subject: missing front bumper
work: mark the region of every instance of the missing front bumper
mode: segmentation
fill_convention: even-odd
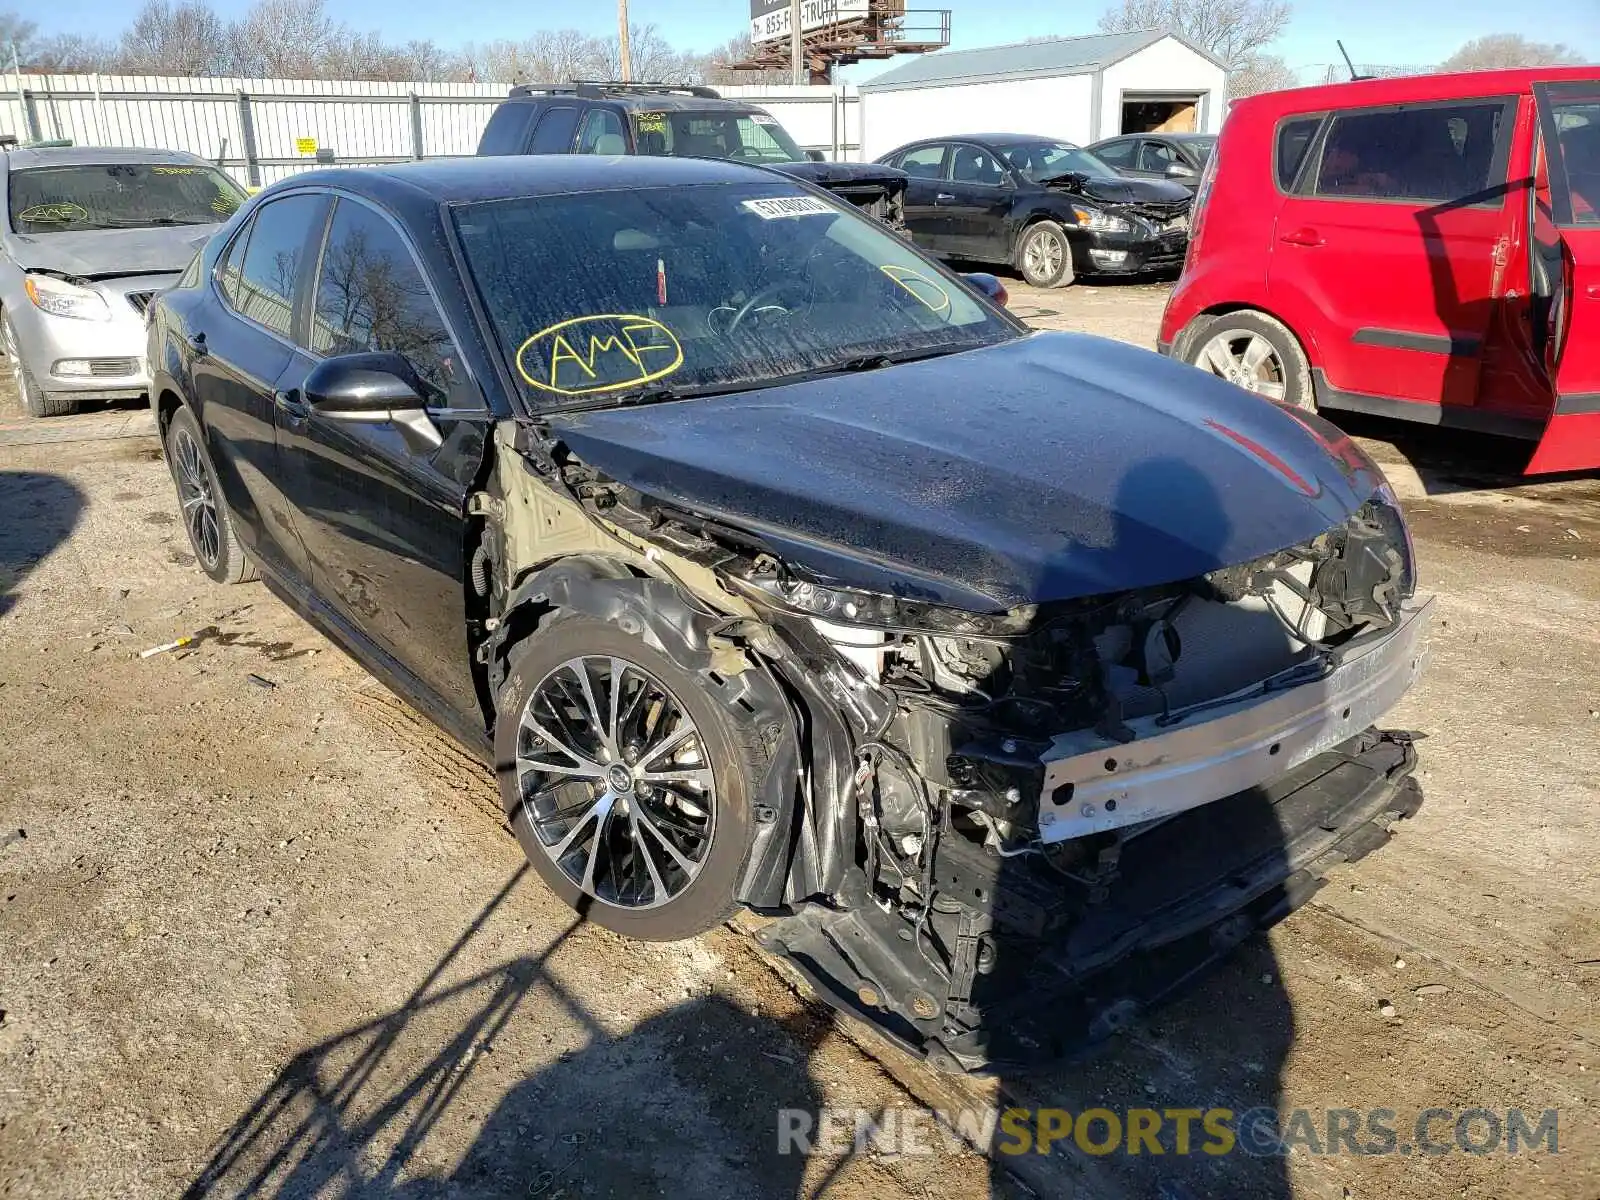
[[[1114,880],[1098,894],[1075,887],[1032,857],[944,862],[931,921],[923,914],[884,908],[859,890],[841,911],[814,905],[759,932],[763,946],[787,961],[829,1004],[875,1026],[881,1033],[942,1070],[977,1072],[1004,1066],[1032,1066],[1084,1051],[1215,964],[1256,929],[1267,928],[1311,897],[1332,865],[1359,859],[1387,840],[1392,823],[1415,812],[1421,803],[1410,736],[1369,730],[1300,764],[1273,781],[1182,814],[1125,843]]]

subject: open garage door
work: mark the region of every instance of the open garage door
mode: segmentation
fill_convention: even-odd
[[[1121,102],[1120,134],[1156,132],[1163,133],[1194,133],[1199,127],[1201,96],[1192,94],[1184,96],[1162,95],[1148,96],[1124,93]]]

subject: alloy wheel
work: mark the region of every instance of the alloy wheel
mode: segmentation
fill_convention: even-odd
[[[1035,278],[1044,279],[1052,278],[1060,269],[1065,251],[1060,239],[1049,233],[1039,233],[1030,238],[1024,252],[1026,271]]]
[[[562,873],[585,894],[609,905],[636,910],[660,907],[681,895],[698,877],[707,860],[715,830],[715,784],[704,739],[678,698],[653,675],[628,660],[607,655],[572,658],[553,670],[533,689],[522,715],[517,739],[516,772],[523,808],[540,846]]]
[[[1206,341],[1195,360],[1196,365],[1247,390],[1273,400],[1284,400],[1287,388],[1287,372],[1281,358],[1268,339],[1252,329],[1233,328],[1216,333]]]
[[[206,569],[215,570],[220,552],[220,532],[217,508],[209,474],[199,447],[188,429],[180,427],[173,438],[174,470],[184,521],[194,549]]]

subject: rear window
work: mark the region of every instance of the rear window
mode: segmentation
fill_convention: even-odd
[[[1318,116],[1293,119],[1281,124],[1278,129],[1276,151],[1276,169],[1278,185],[1284,191],[1291,190],[1305,160],[1306,153],[1324,118]]]
[[[1463,202],[1483,192],[1504,175],[1503,130],[1510,107],[1506,101],[1499,99],[1461,103],[1335,114],[1324,139],[1314,187],[1314,195],[1428,202]]]
[[[62,231],[139,228],[220,223],[232,215],[246,199],[243,190],[219,170],[208,165],[125,163],[24,168],[9,174],[9,213],[12,229],[19,234],[40,234]]]
[[[806,156],[774,117],[765,113],[749,112],[742,113],[665,111],[640,111],[632,114],[637,152],[646,155],[717,158],[757,163],[783,163],[804,161]]]

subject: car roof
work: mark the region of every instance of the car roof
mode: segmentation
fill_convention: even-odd
[[[1421,103],[1525,92],[1536,82],[1600,81],[1600,65],[1569,67],[1540,67],[1357,80],[1264,93],[1242,98],[1232,103],[1231,109],[1255,114],[1310,113],[1328,109],[1400,103]]]
[[[70,147],[19,147],[0,154],[0,160],[13,170],[41,166],[140,164],[144,163],[198,165],[212,165],[197,156],[186,152],[143,148],[74,146]]]
[[[625,91],[609,90],[602,86],[587,87],[531,85],[526,92],[515,88],[508,97],[508,102],[529,102],[548,100],[554,103],[570,103],[575,100],[585,100],[594,103],[613,103],[625,108],[649,111],[731,111],[746,112],[760,109],[752,103],[713,95],[691,95],[670,91]]]
[[[339,188],[399,208],[475,202],[520,197],[704,184],[764,183],[801,186],[793,177],[759,167],[724,160],[660,156],[504,155],[430,160],[372,167],[324,169],[293,175],[261,193],[264,197],[290,188],[311,185]]]

